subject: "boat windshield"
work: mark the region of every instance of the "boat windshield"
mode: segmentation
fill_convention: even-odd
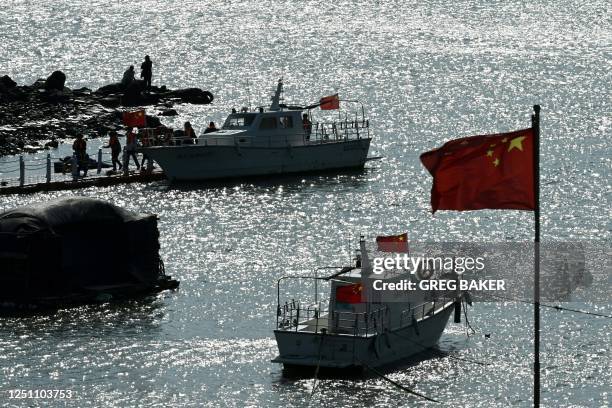
[[[238,113],[236,114],[231,114],[227,119],[223,127],[225,129],[233,129],[238,128],[249,127],[253,122],[256,116],[256,113]]]

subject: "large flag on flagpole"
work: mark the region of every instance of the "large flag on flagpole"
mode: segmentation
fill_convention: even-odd
[[[540,201],[539,173],[540,105],[533,105],[532,128],[508,133],[468,137],[449,141],[440,148],[424,153],[420,157],[423,164],[434,178],[431,195],[432,211],[444,210],[513,209],[534,211],[534,360],[533,368],[534,380],[533,395],[534,407],[539,407],[541,390],[540,377]]]
[[[431,192],[431,205],[434,213],[438,210],[455,210],[459,211],[487,209],[535,210],[534,187],[534,133],[532,128],[507,133],[467,137],[449,141],[440,148],[421,154],[420,159],[433,177],[433,184]]]

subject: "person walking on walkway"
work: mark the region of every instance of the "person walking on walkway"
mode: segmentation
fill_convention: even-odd
[[[141,78],[143,78],[145,82],[146,90],[150,91],[151,86],[152,74],[152,62],[148,54],[147,56],[146,54],[144,62],[141,65]]]
[[[113,167],[113,172],[117,172],[117,164],[120,171],[122,169],[122,165],[120,159],[119,161],[119,156],[121,152],[121,145],[116,132],[111,130],[108,145],[102,147],[105,148],[111,148],[112,163]]]
[[[73,143],[73,150],[76,157],[78,166],[77,175],[80,174],[80,171],[83,170],[83,177],[87,177],[88,163],[88,157],[86,151],[86,146],[87,144],[83,137],[83,134],[78,134],[77,137]]]
[[[126,151],[127,155],[126,166],[126,170],[130,169],[129,168],[129,163],[130,157],[133,158],[138,170],[140,169],[140,164],[138,160],[136,155],[137,139],[137,135],[135,131],[131,128],[129,128],[126,137]]]

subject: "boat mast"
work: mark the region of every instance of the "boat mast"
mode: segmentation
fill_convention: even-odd
[[[278,82],[276,90],[274,96],[271,98],[272,102],[269,109],[271,111],[277,111],[281,110],[280,106],[281,94],[282,94],[283,82],[282,77]]]

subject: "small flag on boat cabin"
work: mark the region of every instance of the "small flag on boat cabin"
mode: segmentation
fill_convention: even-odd
[[[140,111],[128,112],[123,112],[123,122],[126,126],[131,127],[146,127],[146,116],[144,110],[138,110]]]
[[[455,210],[460,211],[486,209],[506,209],[535,210],[534,187],[534,164],[533,159],[534,133],[532,128],[507,133],[467,137],[449,141],[440,148],[421,154],[420,160],[433,177],[431,196],[432,211],[443,210]]]
[[[362,303],[362,287],[361,282],[357,284],[352,284],[341,286],[336,287],[336,302],[353,304],[354,303]]]
[[[378,251],[385,252],[408,252],[408,240],[407,233],[402,233],[404,234],[389,236],[377,236],[376,240],[378,248]]]
[[[340,105],[340,102],[338,94],[334,94],[334,95],[324,97],[320,99],[320,109],[323,110],[330,110],[339,109]]]

